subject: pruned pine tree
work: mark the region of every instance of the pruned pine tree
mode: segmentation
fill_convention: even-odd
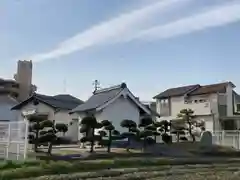
[[[194,135],[192,130],[194,125],[196,122],[194,118],[195,117],[194,112],[193,110],[189,109],[182,109],[178,115],[178,116],[180,119],[180,121],[182,121],[188,125],[187,129],[191,137],[193,142],[197,141],[196,140],[195,135]]]
[[[137,137],[138,131],[136,122],[135,122],[132,120],[130,120],[126,119],[122,121],[120,125],[122,125],[120,126],[129,130],[126,132],[124,132],[121,134],[122,138],[127,138],[128,140],[127,146],[126,150],[129,151],[129,147],[131,143],[131,139],[133,139]]]
[[[120,139],[120,132],[116,130],[115,129],[115,128],[112,123],[108,120],[103,120],[101,123],[103,127],[103,129],[106,133],[106,137],[107,135],[108,137],[107,141],[103,141],[106,142],[107,148],[107,152],[110,153],[111,151],[111,146],[113,141],[116,140]]]
[[[80,132],[84,134],[85,135],[81,138],[81,142],[83,143],[90,142],[91,146],[90,151],[91,153],[94,152],[94,146],[95,142],[99,142],[101,139],[101,137],[100,136],[95,134],[95,130],[98,129],[102,128],[102,127],[101,123],[98,123],[96,119],[93,115],[92,115],[84,117],[81,121],[81,125]]]
[[[57,136],[57,133],[61,132],[65,133],[68,131],[68,127],[67,125],[62,123],[58,123],[56,124],[54,120],[49,120],[35,119],[31,119],[30,125],[29,128],[29,143],[34,144],[34,148],[35,152],[38,152],[38,146],[48,144],[48,149],[47,153],[51,156],[53,144],[57,142],[57,143],[61,144],[61,138]]]

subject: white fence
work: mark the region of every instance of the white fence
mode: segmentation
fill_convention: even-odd
[[[211,133],[213,134],[213,143],[225,146],[234,147],[232,148],[240,149],[240,131],[219,131]]]
[[[12,122],[0,122],[0,159],[20,160],[26,158],[28,146],[28,122],[26,121],[16,121]]]
[[[225,146],[232,147],[240,150],[240,131],[218,131],[216,132],[212,132],[213,144],[215,144]],[[172,135],[172,140],[173,142],[177,142],[177,137],[176,135]],[[161,143],[163,142],[161,136],[158,136],[157,138],[157,142]],[[196,141],[200,141],[201,137],[202,136],[195,136],[196,140]],[[190,135],[187,132],[184,136],[188,138],[189,139],[191,139]]]

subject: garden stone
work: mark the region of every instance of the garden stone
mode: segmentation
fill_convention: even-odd
[[[202,146],[207,147],[211,147],[213,145],[212,138],[213,140],[212,133],[210,131],[207,131],[203,132],[201,137],[200,144]]]

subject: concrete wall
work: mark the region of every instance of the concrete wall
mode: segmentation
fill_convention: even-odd
[[[48,114],[48,120],[55,120],[57,124],[58,123],[63,123],[67,125],[68,125],[68,131],[65,135],[65,136],[70,138],[75,141],[78,139],[78,122],[74,121],[72,122],[73,117],[67,113],[69,113],[70,112],[65,110],[59,111],[55,113],[53,108],[49,106],[42,103],[37,104],[39,105],[34,106],[32,102],[29,103],[21,109],[22,113],[24,111],[32,111],[36,109],[37,112],[39,113]],[[23,118],[21,114],[19,114],[19,119],[22,120],[23,120]],[[62,133],[58,135],[61,135],[62,137]]]
[[[32,87],[32,61],[21,61],[19,60],[18,62],[17,73],[14,78],[19,84],[19,95],[18,100],[21,101],[22,101],[26,99],[31,95],[33,90]]]
[[[63,123],[67,125],[68,125],[68,131],[65,135],[65,136],[70,138],[74,141],[77,141],[78,139],[78,134],[79,130],[78,132],[79,127],[78,129],[79,124],[77,120],[73,120],[73,118],[70,114],[69,116],[69,111],[63,110],[64,111],[59,111],[55,113],[55,122],[58,123]]]
[[[207,115],[211,114],[211,111],[210,104],[212,96],[208,95],[208,96],[201,95],[203,96],[198,95],[200,96],[192,96],[188,98],[187,103],[183,96],[177,97],[171,97],[169,101],[166,102],[164,102],[169,104],[168,106],[170,111],[170,115],[174,117],[178,117],[177,116],[182,109],[189,108],[193,110],[196,116],[197,115]],[[165,113],[161,114],[162,110],[161,107],[163,107],[160,100],[157,100],[156,105],[157,103],[157,112],[164,116]],[[165,112],[165,110],[163,111]]]
[[[211,131],[212,132],[213,131],[214,123],[213,118],[214,120],[214,116],[210,115],[206,115],[208,116],[197,116],[195,119],[198,121],[204,121],[205,123],[206,132],[207,131]]]
[[[200,116],[197,118],[203,119],[206,123],[206,127],[207,129],[212,131],[215,129],[220,129],[221,127],[219,120],[218,101],[218,95],[216,94],[210,94],[206,95],[200,95],[192,96],[187,99],[184,98],[184,96],[170,98],[169,104],[170,110],[171,111],[170,116],[163,116],[159,118],[158,117],[158,121],[165,120],[170,120],[175,119],[181,110],[186,108],[187,109],[189,108],[193,110],[195,115]],[[161,103],[158,99],[157,102],[157,112],[161,114],[161,107],[163,107],[159,104]],[[221,102],[222,104],[226,103],[226,97],[223,97]],[[210,115],[213,114],[215,115]]]
[[[19,111],[12,111],[11,108],[18,103],[16,100],[11,97],[7,95],[1,95],[0,98],[0,121],[17,121],[20,113]]]
[[[103,120],[107,120],[111,121],[115,128],[117,130],[121,133],[122,132],[126,132],[127,129],[121,127],[120,124],[122,120],[127,119],[135,121],[137,124],[139,123],[140,115],[139,109],[137,105],[136,105],[130,100],[127,98],[121,97],[119,98],[111,104],[102,110],[102,111],[95,113],[95,118],[96,116],[97,121],[101,122]],[[87,115],[83,113],[82,114],[78,114],[78,119],[80,123],[82,121],[80,120],[86,116]],[[79,139],[83,136],[80,132],[79,134]]]
[[[139,108],[132,102],[128,99],[123,98],[125,97],[121,97],[119,98],[111,104],[102,110],[103,111],[98,113],[97,112],[96,117],[98,121],[106,120],[106,119],[112,122],[116,129],[117,130],[121,132],[127,131],[124,129],[120,126],[121,121],[125,119],[127,119],[135,121],[137,123],[139,123],[140,116],[139,112]]]
[[[158,99],[156,101],[156,105],[157,111],[160,115],[161,113],[161,116],[170,116],[172,115],[171,112],[172,107],[171,106],[172,104],[170,98],[166,99],[160,99],[162,100]]]
[[[227,97],[227,116],[233,116],[233,87],[229,84],[227,87],[226,91]]]

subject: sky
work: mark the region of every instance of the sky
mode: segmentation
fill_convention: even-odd
[[[59,94],[71,94],[83,100],[87,100],[91,96],[93,89],[93,83],[95,79],[99,80],[102,88],[125,82],[134,95],[145,101],[152,100],[152,97],[168,88],[193,84],[207,84],[231,81],[237,86],[236,90],[240,92],[240,50],[240,0],[103,0],[37,0],[33,1],[27,0],[0,0],[0,78],[12,78],[16,70],[16,61],[25,59],[33,61],[33,82],[38,88],[39,93],[52,95]]]

